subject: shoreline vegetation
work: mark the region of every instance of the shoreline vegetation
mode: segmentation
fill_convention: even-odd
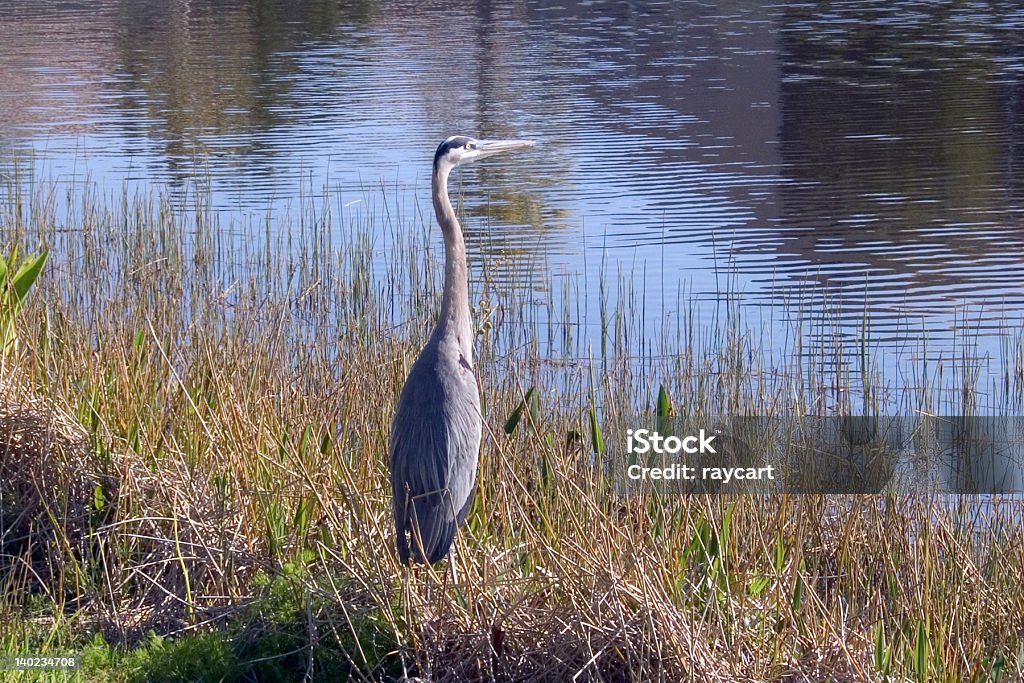
[[[600,286],[602,346],[585,355],[541,353],[579,340],[579,300],[535,302],[537,291],[503,291],[490,282],[486,263],[476,284],[477,363],[484,406],[484,438],[476,500],[455,544],[461,585],[452,587],[446,565],[405,571],[395,559],[387,473],[387,434],[401,384],[436,315],[440,259],[423,218],[343,214],[330,194],[306,199],[294,223],[236,224],[209,209],[200,193],[184,204],[156,194],[102,198],[86,190],[62,199],[56,186],[37,185],[29,196],[12,182],[0,203],[0,253],[48,249],[49,259],[16,322],[19,345],[0,359],[0,654],[82,654],[79,672],[5,672],[3,680],[396,680],[405,675],[440,681],[799,681],[1010,681],[1024,678],[1024,556],[1019,499],[978,512],[978,499],[880,493],[873,495],[619,495],[599,466],[610,443],[604,416],[641,410],[660,415],[842,415],[893,403],[927,414],[969,414],[994,400],[967,362],[942,369],[925,364],[905,389],[878,375],[867,341],[852,355],[835,348],[801,349],[798,333],[786,355],[744,327],[737,310],[710,328],[700,326],[684,300],[663,338],[643,341],[636,294]],[[1013,416],[1024,394],[1019,353],[1008,352],[1000,411]],[[956,378],[952,399],[937,386],[941,373]],[[1021,348],[1021,331],[1008,329],[1008,350]]]

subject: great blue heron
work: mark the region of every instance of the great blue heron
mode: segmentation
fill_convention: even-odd
[[[482,429],[480,403],[473,365],[473,333],[468,295],[468,276],[465,240],[446,188],[450,171],[459,165],[534,144],[525,140],[479,140],[464,136],[452,136],[440,144],[434,156],[432,180],[433,205],[444,239],[445,267],[440,316],[432,335],[413,365],[400,396],[392,424],[390,444],[390,467],[398,556],[404,565],[413,561],[435,563],[448,554],[458,525],[464,521],[472,501]]]

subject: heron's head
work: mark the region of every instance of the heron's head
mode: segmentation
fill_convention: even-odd
[[[504,152],[531,146],[535,143],[529,140],[480,140],[465,136],[456,135],[448,138],[438,146],[434,159],[434,168],[440,168],[447,165],[448,170],[457,166]]]

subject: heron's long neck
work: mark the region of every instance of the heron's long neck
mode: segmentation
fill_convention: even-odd
[[[435,213],[443,234],[445,253],[444,284],[440,315],[436,333],[455,337],[462,353],[468,362],[472,363],[472,329],[468,293],[468,271],[466,249],[463,234],[447,192],[448,169],[443,167],[433,171],[432,192]]]

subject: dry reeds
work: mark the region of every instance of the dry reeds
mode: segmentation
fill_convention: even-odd
[[[383,223],[372,215],[337,215],[330,196],[305,208],[299,224],[220,224],[201,198],[127,197],[57,210],[50,192],[5,220],[19,240],[51,247],[49,266],[23,316],[17,387],[0,398],[0,438],[8,453],[2,472],[5,607],[16,612],[14,560],[35,566],[29,547],[61,549],[35,582],[63,586],[58,602],[76,605],[84,622],[131,646],[148,627],[180,637],[234,628],[231,646],[246,668],[277,661],[315,673],[333,664],[357,681],[419,676],[435,680],[753,681],[893,679],[987,680],[995,667],[1020,673],[1024,606],[1020,507],[995,508],[984,524],[943,500],[892,496],[669,496],[648,490],[622,497],[609,480],[594,434],[602,415],[625,414],[649,404],[662,383],[681,416],[817,414],[832,386],[809,369],[847,361],[794,352],[783,366],[731,317],[725,330],[686,328],[635,363],[638,331],[623,302],[608,304],[606,354],[578,347],[578,302],[550,306],[540,322],[531,295],[491,287],[485,273],[473,285],[491,313],[478,341],[485,433],[476,502],[457,541],[460,585],[451,586],[445,568],[404,570],[394,558],[385,443],[398,390],[436,312],[437,256],[418,217]],[[532,402],[515,429],[501,429],[523,400]],[[276,638],[282,648],[267,656],[258,646]]]
[[[18,574],[30,584],[51,581],[62,574],[65,560],[75,553],[81,553],[88,531],[88,513],[93,492],[100,478],[96,463],[90,461],[85,432],[77,422],[57,406],[39,397],[11,373],[0,376],[0,575]]]

